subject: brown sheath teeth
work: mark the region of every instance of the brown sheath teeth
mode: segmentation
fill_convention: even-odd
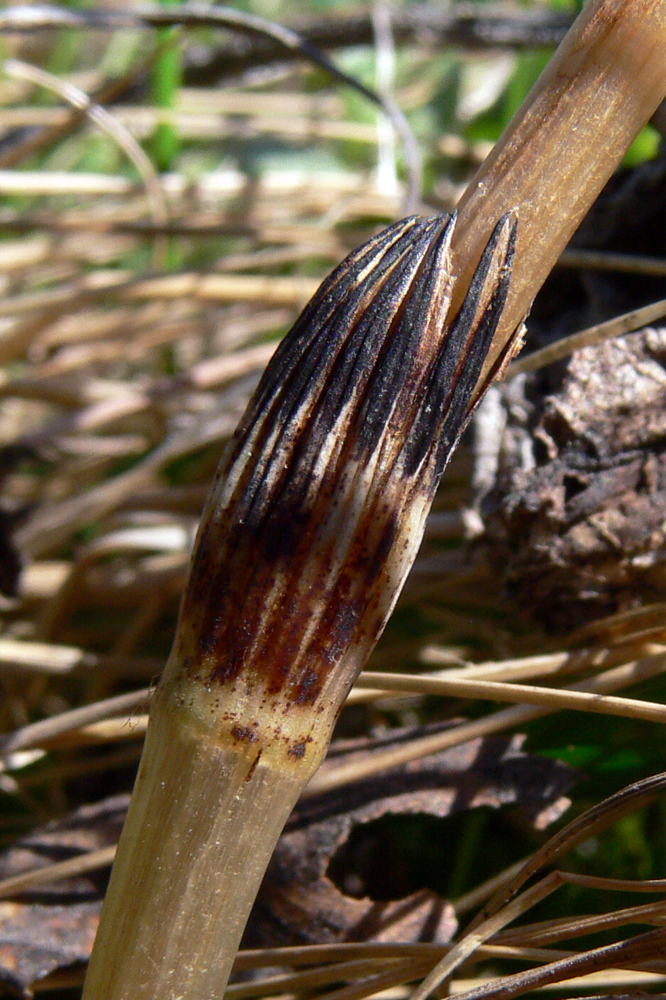
[[[284,707],[313,704],[320,695],[337,664],[344,677],[334,683],[349,686],[382,629],[417,550],[430,501],[469,416],[471,401],[508,293],[516,236],[515,216],[501,218],[485,250],[458,316],[447,323],[451,283],[449,249],[456,218],[410,218],[399,222],[351,254],[323,284],[274,355],[222,462],[215,487],[205,510],[183,606],[177,642],[191,677],[210,684],[243,683],[248,691],[260,688]]]

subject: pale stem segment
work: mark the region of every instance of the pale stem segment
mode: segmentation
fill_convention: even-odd
[[[183,997],[217,1000],[222,998],[248,914],[277,839],[305,783],[316,768],[319,757],[303,760],[260,754],[255,744],[242,739],[219,742],[161,688],[156,694],[141,765],[105,903],[105,911],[85,985],[86,998],[173,1000]]]

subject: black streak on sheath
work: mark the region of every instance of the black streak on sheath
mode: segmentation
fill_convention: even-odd
[[[393,594],[403,578],[391,576],[390,562],[409,538],[409,506],[415,497],[430,498],[468,418],[471,399],[507,296],[515,244],[515,223],[504,217],[493,232],[457,318],[444,328],[448,299],[447,253],[455,220],[411,218],[394,225],[349,256],[323,284],[274,355],[240,425],[221,469],[218,495],[228,480],[230,492],[222,506],[214,495],[205,512],[184,600],[178,640],[197,667],[190,673],[206,683],[261,685],[268,695],[294,707],[314,704],[331,672],[355,646],[371,647],[383,628]],[[251,740],[250,731],[237,726],[236,738]],[[371,468],[362,485],[355,480]]]
[[[434,445],[436,456],[433,472],[433,486],[436,490],[447,463],[464,427],[471,399],[499,322],[508,295],[511,271],[515,254],[516,226],[511,229],[506,257],[489,301],[481,316],[477,317],[484,286],[489,276],[493,257],[506,221],[504,216],[498,224],[482,256],[461,309],[444,339],[442,347],[425,389],[425,397],[416,420],[406,453],[407,472],[414,474]]]

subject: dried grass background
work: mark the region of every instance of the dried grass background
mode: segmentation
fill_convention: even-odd
[[[141,752],[147,693],[167,657],[198,515],[218,458],[273,350],[325,273],[361,240],[402,214],[406,195],[404,152],[391,122],[359,93],[253,36],[161,27],[10,29],[0,15],[5,66],[0,81],[0,476],[0,573],[3,592],[0,625],[0,838],[4,844],[85,802],[87,789],[121,788]],[[573,817],[625,783],[658,770],[665,721],[666,626],[663,606],[645,607],[555,643],[504,606],[499,579],[469,546],[472,455],[468,441],[452,462],[430,518],[427,536],[394,620],[350,698],[341,733],[465,717],[445,731],[417,737],[353,765],[327,768],[313,783],[320,792],[480,736],[528,731],[534,748],[592,768],[594,780],[574,793]],[[664,994],[663,924],[666,917],[666,815],[658,780],[632,793],[600,821],[595,812],[566,842],[585,849],[556,859],[571,875],[551,875],[508,905],[474,937],[462,937],[451,989],[475,997],[526,995],[561,978],[558,996]],[[499,125],[544,54],[528,43],[560,34],[568,16],[543,7],[510,9],[508,45],[498,47],[497,27],[483,5],[470,8],[471,24],[491,26],[470,48],[450,48],[436,14],[425,27],[409,4],[393,14],[364,12],[354,30],[363,47],[344,48],[332,17],[317,11],[298,25],[350,71],[395,100],[411,119],[425,162],[422,211],[448,211],[491,143],[473,137],[473,124],[494,108]],[[228,996],[404,997],[449,948],[414,942],[400,947],[361,943],[241,955],[238,968],[270,967],[272,978],[231,985]],[[104,848],[0,882],[0,898],[15,900],[33,886],[109,865],[114,847]],[[490,897],[507,873],[478,888],[474,861],[454,904],[462,922]],[[538,910],[529,924],[505,930],[506,925],[563,883],[577,885],[562,911]],[[74,997],[83,972],[78,966],[33,984]],[[590,932],[612,930],[618,945],[613,953],[586,956]],[[657,895],[636,911],[636,897],[603,890],[653,889]],[[518,857],[536,848],[535,835],[515,830]],[[586,864],[596,851],[596,875],[625,882],[590,883]],[[492,855],[494,831],[489,827],[475,851]],[[658,934],[647,941],[628,938],[627,925]],[[533,969],[520,980],[499,980],[518,968]],[[542,859],[552,868],[555,846]]]

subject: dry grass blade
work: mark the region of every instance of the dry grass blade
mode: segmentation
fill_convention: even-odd
[[[563,940],[567,940],[629,924],[655,924],[660,927],[663,923],[666,907],[666,900],[653,903],[620,909],[607,914],[578,917],[571,917],[555,919],[500,932],[494,940],[508,944],[527,945],[533,942],[545,946]],[[575,878],[572,873],[560,872],[563,881],[574,882]],[[608,885],[599,886],[598,882],[607,880],[599,880],[593,883],[581,883],[591,885],[597,888],[612,888]],[[613,888],[630,888],[620,880],[614,880],[618,883]],[[633,891],[647,891],[637,887],[642,883],[634,883]],[[651,891],[663,891],[666,887],[662,884],[661,889]]]
[[[331,1000],[363,1000],[363,998],[372,996],[385,989],[394,988],[404,983],[410,982],[419,977],[423,970],[423,965],[416,960],[412,960],[395,969],[361,980],[356,983],[331,991],[327,994]]]
[[[122,741],[139,741],[144,739],[148,724],[148,714],[133,714],[128,717],[111,718],[70,729],[65,729],[43,741],[43,745],[49,749],[64,749]]]
[[[380,772],[384,769],[399,765],[479,737],[507,730],[548,714],[551,710],[541,706],[523,706],[519,705],[451,728],[451,730],[415,739],[401,746],[374,754],[370,760],[354,761],[340,765],[331,764],[314,777],[308,787],[306,794],[315,794],[341,786],[350,781],[359,780]],[[582,691],[599,695],[608,693],[660,674],[664,668],[664,653],[658,653],[643,660],[622,664],[562,691]]]
[[[574,957],[553,962],[538,969],[496,979],[492,983],[459,994],[461,1000],[506,1000],[552,983],[560,983],[604,969],[634,965],[662,957],[666,938],[666,929],[659,929],[620,943],[598,948]]]
[[[222,302],[264,302],[285,305],[300,306],[316,290],[318,283],[312,279],[250,275],[220,275],[188,273],[130,279],[117,272],[106,273],[98,272],[88,280],[84,279],[69,287],[62,285],[54,290],[31,293],[11,298],[0,304],[0,316],[16,317],[22,314],[64,306],[70,312],[117,295],[133,300],[178,299],[185,297]]]
[[[457,916],[462,916],[476,910],[523,869],[527,859],[521,859],[468,892],[452,901]]]
[[[140,414],[176,395],[185,395],[188,391],[214,388],[261,370],[275,351],[274,344],[266,344],[216,358],[211,358],[194,365],[187,374],[170,378],[159,378],[144,387],[141,392],[123,389],[108,399],[83,407],[24,436],[21,443],[27,446],[38,446],[62,437],[100,429],[121,419]],[[21,388],[21,381],[15,381],[3,388],[7,395],[19,395]],[[275,319],[274,315],[267,318],[270,326]],[[280,313],[278,318],[285,319],[287,314]]]
[[[133,717],[130,728],[124,719],[95,722],[101,719],[140,707],[148,701],[150,691],[136,693],[136,702],[125,703],[114,699],[96,704],[79,716],[77,712],[65,714],[28,727],[7,737],[9,750],[40,745],[64,745],[58,738],[68,733],[76,737],[76,743],[123,738],[140,738],[145,731],[145,717]],[[490,685],[484,688],[482,682],[468,682],[410,675],[383,674],[365,671],[357,681],[354,689],[366,696],[363,700],[401,691],[458,696],[490,697],[493,701],[501,695],[508,700],[522,700],[524,688],[512,692],[513,685]],[[661,721],[660,707],[632,699],[610,699],[602,695],[580,695],[555,689],[528,689],[527,698],[537,691],[535,704],[543,704],[554,710],[575,707],[633,718]],[[81,650],[55,647],[44,644],[14,643],[6,640],[0,648],[11,664],[27,661],[32,669],[55,669],[46,663],[55,655],[58,670],[70,670],[83,663]],[[457,731],[430,738],[422,744],[418,756],[473,738],[472,731],[463,725],[461,734]],[[415,747],[407,747],[387,756],[390,766],[395,756],[395,764],[411,758]],[[320,783],[316,778],[311,784],[310,795],[320,786],[333,787],[330,779],[337,779],[334,769],[330,775],[323,775]],[[649,676],[662,659],[661,653],[649,659],[648,669],[641,676]],[[364,777],[365,770],[352,765],[353,778]],[[586,699],[598,699],[598,708],[588,709]],[[488,669],[481,666],[467,668],[471,671]],[[377,764],[371,761],[373,773],[377,773]],[[116,547],[120,539],[115,539],[109,549]],[[99,715],[85,715],[87,711],[102,713]],[[145,546],[145,540],[141,532],[140,545]],[[626,675],[627,664],[620,668]]]
[[[419,677],[372,672],[368,672],[357,682],[361,687],[366,685],[379,689],[482,699],[541,705],[553,710],[568,709],[643,719],[647,721],[666,723],[666,706],[628,698],[622,698],[520,684],[510,684],[481,680],[468,680]]]
[[[6,755],[21,749],[39,746],[61,735],[113,716],[131,712],[145,706],[150,697],[151,691],[147,689],[122,695],[69,711],[48,719],[28,725],[17,731],[0,738],[0,754]]]
[[[424,676],[446,680],[461,679],[496,680],[504,682],[528,680],[537,677],[550,677],[557,678],[598,669],[622,665],[638,658],[655,657],[666,651],[666,647],[658,642],[649,642],[651,638],[658,639],[663,636],[663,627],[655,626],[653,630],[643,628],[624,637],[621,644],[592,646],[531,656],[476,663],[466,663],[458,657],[452,657],[451,652],[432,646],[426,646],[419,650],[418,656],[419,662],[434,666],[447,664],[447,668]]]
[[[352,981],[382,974],[391,979],[395,975],[399,977],[411,966],[422,964],[423,958],[420,963],[413,957],[404,958],[384,956],[375,958],[370,957],[332,963],[321,968],[306,969],[306,971],[270,976],[255,982],[233,984],[227,987],[225,995],[229,1000],[245,1000],[280,992],[299,992],[346,981]]]
[[[34,556],[41,555],[64,541],[88,522],[117,508],[127,496],[146,482],[150,482],[154,474],[169,461],[195,450],[211,441],[216,441],[228,436],[233,429],[233,418],[223,416],[209,426],[181,436],[174,436],[149,454],[130,470],[79,494],[39,511],[39,515],[21,528],[17,534],[18,541],[24,551]]]
[[[267,967],[280,967],[299,968],[310,965],[321,966],[361,959],[375,959],[379,961],[394,959],[415,958],[431,962],[438,959],[451,950],[452,945],[429,942],[348,942],[335,944],[316,944],[247,950],[242,950],[238,953],[234,966],[235,971],[255,970]],[[499,945],[483,945],[480,949],[484,955],[516,955],[518,950]],[[547,955],[552,958],[552,951]]]
[[[636,880],[612,878],[605,878],[577,873],[562,873],[565,880],[575,885],[586,886],[611,891],[650,892],[661,892],[666,891],[666,879],[654,879]]]
[[[602,343],[606,340],[621,336],[662,319],[666,312],[666,299],[651,304],[629,312],[562,339],[555,343],[513,362],[507,371],[507,378],[511,378],[524,372],[535,371],[566,358],[575,351]]]
[[[119,105],[114,108],[113,118],[117,126],[122,125],[133,139],[148,139],[157,125],[165,121],[177,128],[182,138],[209,142],[235,136],[237,131],[234,121],[220,120],[218,116],[207,114],[204,108],[199,114],[148,108],[135,108],[125,105]],[[350,141],[376,146],[377,132],[375,125],[346,121],[310,120],[306,117],[286,115],[282,117],[262,114],[260,105],[252,116],[251,130],[258,135],[269,134],[296,139],[310,139]],[[63,126],[68,119],[67,111],[59,109],[44,109],[25,107],[8,110],[0,110],[0,127],[46,125]],[[168,229],[167,222],[156,228]]]
[[[62,880],[110,866],[113,862],[117,849],[115,844],[64,861],[46,865],[38,869],[5,879],[0,881],[0,899],[10,898],[31,890],[35,887],[63,879]]]
[[[14,670],[36,671],[51,674],[64,674],[87,665],[93,666],[97,661],[95,656],[79,648],[56,644],[29,642],[7,638],[0,638],[0,670],[8,667]]]
[[[563,254],[559,266],[589,270],[607,271],[656,277],[666,277],[666,262],[659,258],[645,257],[638,254],[634,255],[568,248]]]

